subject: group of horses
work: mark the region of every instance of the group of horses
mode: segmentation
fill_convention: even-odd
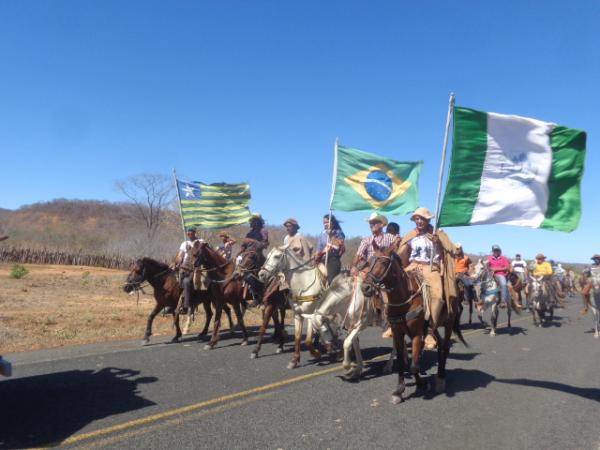
[[[314,359],[322,357],[316,341],[321,340],[323,350],[333,356],[343,351],[344,378],[351,380],[359,380],[364,366],[358,336],[369,326],[389,324],[393,338],[393,350],[384,370],[387,374],[392,372],[395,357],[399,361],[398,383],[392,394],[392,403],[402,402],[405,389],[404,373],[408,362],[408,352],[404,337],[409,336],[411,344],[410,374],[415,378],[417,389],[425,389],[428,385],[421,375],[420,361],[428,326],[425,316],[424,288],[405,271],[397,254],[390,248],[380,248],[373,242],[374,255],[357,277],[344,272],[338,275],[328,287],[320,269],[311,261],[303,261],[287,246],[272,248],[264,262],[261,252],[251,245],[234,261],[228,261],[204,241],[197,246],[195,257],[195,276],[202,278],[201,288],[193,292],[193,304],[204,308],[206,323],[197,338],[201,339],[208,334],[210,323],[214,316],[213,332],[205,348],[212,349],[218,344],[222,313],[228,316],[230,330],[234,329],[231,313],[232,308],[242,335],[241,345],[248,345],[248,333],[243,319],[248,293],[243,274],[250,273],[264,285],[262,322],[255,347],[250,354],[253,359],[258,357],[267,327],[272,318],[274,325],[274,337],[278,342],[277,353],[282,353],[286,338],[284,320],[286,308],[291,308],[294,320],[294,349],[288,369],[299,367],[304,322],[307,322],[305,344]],[[171,341],[178,342],[182,336],[178,306],[182,292],[175,269],[149,258],[143,258],[135,262],[124,286],[126,292],[138,291],[146,282],[152,286],[157,304],[149,315],[143,341],[148,344],[154,318],[165,308],[172,312],[176,334]],[[438,325],[444,331],[431,330],[437,342],[438,365],[433,387],[438,394],[445,390],[446,366],[453,332],[466,347],[460,325],[463,299],[460,295],[445,305]],[[495,335],[501,296],[492,272],[481,261],[476,265],[475,278],[483,305],[478,307],[478,319],[484,324],[483,313],[491,305],[491,335]],[[552,305],[545,296],[543,287],[533,285],[530,291],[531,298],[540,319]],[[511,303],[507,302],[508,324],[510,328]],[[280,288],[279,277],[283,277],[284,288]],[[471,302],[469,321],[473,308]]]

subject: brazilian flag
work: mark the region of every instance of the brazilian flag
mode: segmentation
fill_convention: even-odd
[[[335,160],[334,186],[331,204],[331,209],[345,211],[374,210],[390,213],[396,215],[403,215],[413,212],[419,205],[417,184],[423,162],[400,162],[388,159],[356,149],[341,146],[337,146]]]

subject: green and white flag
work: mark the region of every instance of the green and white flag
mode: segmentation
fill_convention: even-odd
[[[450,172],[438,226],[457,226],[491,224],[505,224],[560,231],[571,232],[577,227],[581,214],[580,182],[583,174],[586,145],[586,132],[539,120],[517,116],[482,112],[457,106],[454,111],[454,136]]]
[[[356,149],[340,146],[336,146],[334,174],[334,182],[331,201],[331,209],[345,211],[375,210],[400,215],[412,212],[419,206],[417,183],[423,162],[400,162],[388,159]]]

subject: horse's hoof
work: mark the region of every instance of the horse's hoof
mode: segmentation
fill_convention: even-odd
[[[298,362],[294,361],[290,361],[287,366],[288,369],[294,369],[298,367]]]
[[[594,338],[598,339],[599,337],[600,339],[600,334],[599,333],[595,333]]]
[[[490,336],[494,337],[495,335],[496,337],[496,332],[495,330],[491,330],[490,332]]]
[[[320,352],[315,350],[310,352],[311,356],[315,359],[319,359],[321,358],[321,354]]]
[[[210,344],[206,344],[204,347],[204,350],[212,350],[214,346]]]
[[[175,338],[172,338],[170,342],[173,343],[179,343],[179,338],[177,337],[173,337]]]
[[[400,395],[392,394],[390,401],[391,404],[395,405],[399,404],[403,402],[402,396]]]
[[[149,344],[149,338],[144,338],[142,341],[142,345],[144,346]]]
[[[256,359],[258,357],[258,353],[254,351],[252,353],[251,351],[250,358],[251,359]]]
[[[277,348],[275,353],[277,354],[281,354],[283,352],[283,348]]]
[[[244,346],[248,345],[248,341],[247,340],[243,340],[240,344],[240,346]]]

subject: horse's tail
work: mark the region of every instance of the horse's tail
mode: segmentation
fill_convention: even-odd
[[[453,330],[455,334],[461,342],[466,348],[470,348],[468,344],[465,340],[462,334],[462,332],[460,326],[460,319],[462,311],[459,311],[455,316],[453,327]]]

